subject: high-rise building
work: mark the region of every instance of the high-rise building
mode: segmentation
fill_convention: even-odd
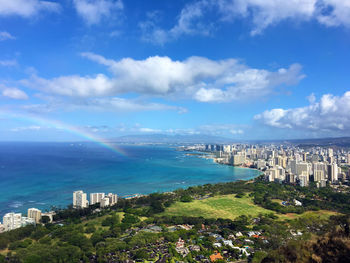
[[[22,226],[22,214],[20,213],[15,213],[11,212],[4,215],[3,219],[3,223],[5,230],[5,231],[9,231],[20,227]]]
[[[338,165],[335,163],[328,165],[328,178],[331,182],[335,182],[338,181]]]
[[[107,197],[105,197],[101,199],[100,206],[101,208],[106,207],[110,205],[110,201],[109,203],[110,199]]]
[[[105,193],[91,193],[90,196],[90,204],[93,205],[93,204],[100,203],[103,198],[105,197]]]
[[[28,214],[28,218],[30,218],[34,219],[35,223],[39,223],[41,218],[41,210],[34,208],[29,208],[28,211],[27,216]]]
[[[261,159],[259,159],[256,163],[256,165],[258,169],[265,168],[266,166],[266,161]]]
[[[107,196],[109,199],[109,205],[112,206],[116,204],[118,199],[117,194],[110,193],[109,192]]]
[[[323,163],[317,162],[319,163],[314,163],[313,166],[313,171],[314,181],[316,182],[320,182],[322,180],[326,179],[325,176],[325,164]]]
[[[299,178],[299,182],[300,186],[304,187],[308,186],[309,180],[308,181],[308,176],[304,175],[299,175],[298,178]]]
[[[265,173],[267,176],[267,178],[269,182],[273,182],[273,181],[281,179],[279,177],[279,170],[275,167],[273,168],[271,168],[265,171]]]
[[[296,182],[296,178],[297,176],[293,174],[287,174],[286,177],[286,181],[290,183],[295,183]]]
[[[334,149],[330,148],[328,150],[328,157],[333,157],[333,150]]]
[[[231,159],[232,161],[232,165],[235,166],[242,165],[245,161],[245,155],[241,154],[235,154],[237,155],[233,155]]]
[[[85,193],[81,190],[73,192],[73,208],[81,209],[83,208],[87,208],[89,204],[89,202],[87,200],[87,194]]]
[[[231,152],[231,145],[224,145],[223,147],[223,151],[226,152]]]
[[[296,175],[297,173],[297,161],[295,160],[291,160],[289,164],[291,171],[291,173]]]
[[[309,163],[303,162],[301,162],[296,164],[296,174],[298,175],[305,174],[309,175],[311,171],[311,167]]]
[[[308,161],[307,160],[307,153],[304,152],[302,156],[303,163],[304,162]]]

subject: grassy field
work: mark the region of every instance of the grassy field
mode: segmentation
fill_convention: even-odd
[[[246,196],[242,198],[236,198],[235,195],[224,195],[210,198],[202,200],[196,200],[189,203],[177,202],[168,208],[160,215],[181,216],[192,216],[196,217],[201,216],[205,218],[216,218],[233,219],[241,215],[247,215],[256,216],[261,213],[265,214],[268,213],[274,213],[273,211],[265,209],[261,207],[254,204],[251,198]]]
[[[284,214],[278,214],[279,218],[283,220],[286,219],[286,220],[290,220],[300,218],[312,218],[325,219],[323,220],[329,219],[330,216],[335,215],[339,215],[341,214],[336,212],[325,210],[320,210],[318,211],[307,211],[302,214],[296,214],[292,213]]]
[[[272,213],[278,216],[282,220],[289,220],[304,217],[317,217],[323,219],[328,219],[331,215],[335,215],[339,213],[324,210],[316,211],[309,211],[299,215],[294,213],[284,214],[279,214],[273,211],[255,205],[250,197],[246,196],[242,198],[236,198],[235,195],[224,195],[201,200],[196,200],[189,203],[177,202],[165,210],[166,211],[160,215],[177,216],[190,216],[197,217],[201,216],[205,218],[217,218],[230,219],[232,220],[241,215],[254,216],[261,214]],[[280,203],[283,200],[273,200]]]

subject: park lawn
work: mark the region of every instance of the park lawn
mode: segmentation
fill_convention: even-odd
[[[290,213],[284,214],[278,214],[279,218],[283,220],[290,220],[300,218],[313,218],[315,217],[324,220],[328,220],[330,216],[337,215],[341,215],[340,213],[332,211],[326,210],[321,210],[317,211],[307,211],[301,214]]]
[[[187,216],[192,217],[217,218],[230,219],[232,220],[241,215],[254,216],[261,214],[272,213],[276,213],[274,212],[263,208],[254,204],[251,197],[245,196],[241,198],[236,198],[235,195],[222,195],[209,198],[202,200],[196,200],[187,203],[183,202],[177,202],[169,207],[164,212],[159,215],[164,216]]]
[[[271,199],[272,202],[275,202],[280,204],[281,206],[283,201],[284,200],[278,199]]]

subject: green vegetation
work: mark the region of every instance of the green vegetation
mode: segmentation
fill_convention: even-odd
[[[270,183],[258,179],[253,182],[239,182],[200,186],[177,190],[172,193],[155,193],[148,196],[126,200],[121,198],[116,206],[101,210],[94,206],[81,210],[69,208],[56,211],[55,224],[28,226],[0,234],[0,262],[120,262],[131,260],[142,262],[152,261],[171,262],[181,261],[194,262],[206,259],[216,251],[224,255],[225,261],[233,261],[245,259],[252,262],[310,262],[310,258],[320,263],[319,257],[330,255],[336,258],[348,259],[350,238],[349,238],[350,193],[338,193],[329,187],[318,189],[312,186],[308,188]],[[302,202],[302,206],[294,206],[294,199]],[[179,238],[184,245],[175,246]],[[281,205],[282,199],[289,205]],[[292,249],[302,251],[296,254]],[[327,247],[332,250],[328,254]],[[332,239],[333,234],[337,239]]]
[[[246,196],[241,198],[236,198],[235,195],[221,195],[213,197],[202,200],[196,200],[190,203],[177,202],[164,210],[166,211],[162,213],[161,212],[160,216],[184,216],[191,217],[218,218],[229,219],[233,220],[239,216],[243,215],[252,216],[256,216],[260,214],[271,213],[271,211],[255,205],[251,197]]]

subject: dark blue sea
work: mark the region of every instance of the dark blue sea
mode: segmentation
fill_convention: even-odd
[[[4,143],[0,144],[0,217],[10,211],[26,213],[27,208],[33,207],[48,211],[51,206],[65,207],[72,203],[72,191],[81,190],[88,193],[95,192],[112,192],[122,196],[130,194],[146,194],[154,192],[162,192],[195,185],[250,179],[260,175],[258,171],[249,169],[239,168],[216,164],[211,160],[186,155],[186,153],[169,146],[120,146],[128,156],[123,156],[99,145],[91,143]]]

